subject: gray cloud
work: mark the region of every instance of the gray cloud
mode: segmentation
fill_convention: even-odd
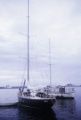
[[[31,57],[30,64],[30,71],[32,84],[42,83],[46,84],[46,82],[49,83],[49,52],[49,37],[51,41],[51,42],[52,70],[52,74],[53,84],[61,84],[70,82],[80,84],[81,82],[80,78],[81,78],[80,70],[81,68],[81,33],[81,1],[79,0],[49,0],[35,0],[37,1],[32,0],[31,2],[30,0],[30,59]],[[0,80],[6,81],[7,79],[11,83],[18,84],[21,80],[21,75],[24,71],[24,66],[26,65],[27,43],[27,0],[7,0],[9,1],[4,0],[0,2],[0,67],[0,72],[2,69]],[[13,79],[17,79],[20,80],[16,83],[17,82]],[[39,78],[40,82],[36,80],[38,80]],[[33,79],[35,80],[33,83]]]

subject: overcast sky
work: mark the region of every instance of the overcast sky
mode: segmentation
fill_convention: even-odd
[[[51,47],[51,60],[52,70],[51,74],[52,78],[52,84],[65,84],[70,83],[77,84],[81,84],[81,0],[30,0],[30,79],[32,86],[41,85],[39,84],[44,85],[49,83],[49,41],[50,39]],[[27,55],[26,57],[27,51],[27,0],[0,0],[0,85],[4,85],[7,84],[13,85],[11,84],[17,85],[21,83],[22,79],[26,78],[26,61]]]

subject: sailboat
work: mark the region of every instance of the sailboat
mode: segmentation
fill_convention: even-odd
[[[49,95],[43,92],[39,92],[41,93],[30,91],[32,90],[27,87],[26,91],[24,91],[24,87],[26,82],[26,80],[25,80],[22,87],[19,89],[18,99],[19,101],[19,105],[23,107],[31,108],[40,109],[46,108],[50,108],[54,105],[55,101],[55,97]],[[27,35],[28,39],[28,45],[27,43],[28,47],[27,45],[28,50],[27,59],[27,80],[28,82],[30,77],[29,74],[29,66],[30,68],[29,64],[30,60],[29,62],[29,0],[28,1],[28,37]]]

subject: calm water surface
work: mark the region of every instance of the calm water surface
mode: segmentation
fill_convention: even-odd
[[[75,99],[73,100],[57,100],[55,105],[54,105],[52,109],[48,110],[36,111],[31,110],[27,110],[16,107],[9,107],[11,108],[5,107],[1,107],[0,110],[0,120],[81,120],[81,88],[78,87],[74,90],[76,90],[75,95]],[[0,89],[0,104],[9,103],[17,102],[17,96],[18,90],[16,89]]]

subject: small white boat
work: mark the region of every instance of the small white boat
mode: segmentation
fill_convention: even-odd
[[[55,87],[55,89],[53,95],[56,96],[56,99],[74,99],[74,88],[72,87],[60,86],[59,86]]]
[[[56,97],[56,99],[74,99],[74,92],[75,92],[73,87],[61,86],[60,85],[55,87],[49,86],[46,87],[40,90],[43,91],[54,97]]]

